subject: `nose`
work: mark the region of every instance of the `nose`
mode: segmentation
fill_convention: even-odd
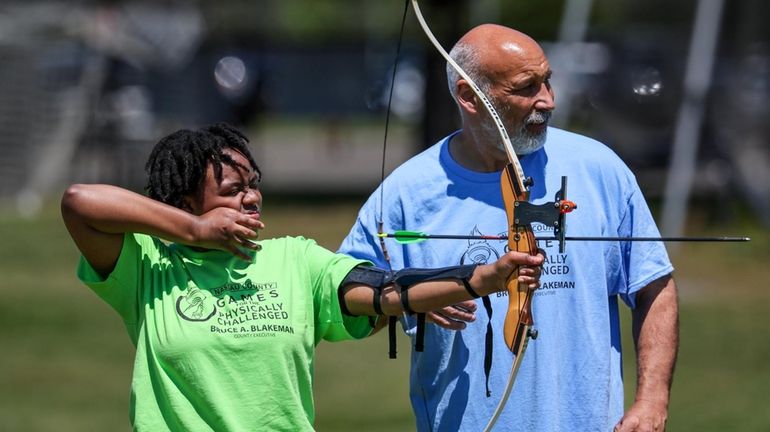
[[[244,206],[253,206],[255,205],[259,207],[261,205],[262,197],[261,193],[258,188],[248,187],[243,197],[243,202]]]
[[[555,98],[553,90],[549,82],[544,82],[541,86],[537,95],[537,100],[535,104],[535,109],[545,111],[551,111],[555,109]]]

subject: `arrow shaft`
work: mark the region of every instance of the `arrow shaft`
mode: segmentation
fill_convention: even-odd
[[[750,241],[750,238],[746,237],[730,237],[726,236],[716,237],[589,237],[572,237],[568,236],[564,239],[572,241],[623,241],[674,242],[741,242]],[[555,237],[549,238],[538,238],[538,240],[559,240]]]
[[[649,242],[745,242],[750,241],[750,237],[733,237],[727,236],[705,237],[612,237],[590,236],[566,236],[565,241],[626,241]],[[423,234],[419,233],[399,234],[387,233],[384,237],[400,239],[419,239],[423,240],[432,239],[463,240],[507,240],[507,237],[494,235],[456,235],[434,234]],[[558,237],[536,237],[536,240],[547,241],[559,241]]]

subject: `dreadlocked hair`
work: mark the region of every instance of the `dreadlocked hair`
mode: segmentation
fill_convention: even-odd
[[[205,179],[208,163],[212,165],[217,182],[222,182],[222,164],[237,168],[245,168],[222,151],[226,149],[236,150],[246,158],[260,179],[261,173],[247,146],[249,141],[243,133],[228,124],[218,123],[194,131],[183,129],[162,138],[154,147],[145,166],[149,178],[145,188],[149,197],[181,209],[186,206],[184,198],[198,193]]]

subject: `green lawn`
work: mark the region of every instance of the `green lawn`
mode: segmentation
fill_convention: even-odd
[[[2,295],[0,310],[0,431],[111,431],[130,430],[127,418],[132,348],[117,316],[74,278],[76,255],[54,205],[36,220],[23,220],[0,209],[0,291]],[[754,229],[755,241],[748,245],[687,245],[673,256],[681,291],[682,346],[673,390],[669,426],[671,431],[747,431],[770,430],[770,343],[770,319],[768,315],[770,299],[770,234]],[[385,333],[360,343],[323,344],[319,347],[316,371],[317,428],[321,431],[400,431],[413,429],[407,394],[409,344],[401,338],[399,360],[388,360]],[[321,244],[334,250],[354,219],[358,201],[325,205],[275,204],[267,203],[265,218],[268,227],[264,236],[303,235],[317,239]],[[634,377],[632,361],[626,364],[627,377]]]

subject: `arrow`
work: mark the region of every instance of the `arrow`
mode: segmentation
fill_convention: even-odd
[[[727,236],[705,237],[612,237],[590,236],[566,236],[564,239],[568,241],[626,241],[649,242],[747,242],[751,240],[750,237],[735,237]],[[507,240],[507,236],[489,235],[461,235],[429,234],[417,231],[412,231],[400,230],[393,233],[380,233],[376,235],[381,238],[393,238],[398,242],[402,244],[408,244],[417,243],[431,239],[462,240]],[[560,239],[551,235],[550,237],[537,237],[536,240],[549,241],[547,240],[557,241]]]

